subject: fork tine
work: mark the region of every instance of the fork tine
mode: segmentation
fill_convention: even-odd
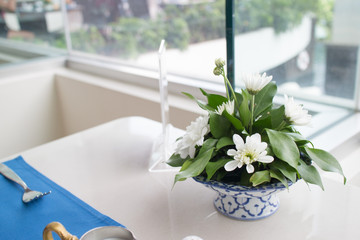
[[[23,180],[11,169],[4,164],[2,163],[0,163],[0,173],[6,177],[8,179],[15,182],[21,186],[24,190],[24,195],[23,193],[22,201],[25,203],[29,202],[35,199],[37,199],[43,196],[47,195],[51,193],[51,191],[44,193],[36,191],[31,190]]]
[[[50,191],[43,193],[43,195],[47,195],[51,193],[51,191]]]
[[[28,203],[34,200],[41,198],[46,195],[50,194],[51,192],[51,191],[43,193],[41,192],[35,191],[29,190],[31,191],[25,191],[23,195],[22,200],[24,203]]]

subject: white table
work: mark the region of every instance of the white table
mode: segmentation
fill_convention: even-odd
[[[254,221],[239,221],[227,218],[218,213],[213,206],[213,200],[215,193],[192,180],[177,183],[172,190],[172,185],[175,172],[148,172],[148,166],[152,144],[161,131],[161,124],[144,118],[133,117],[116,120],[20,153],[30,165],[93,207],[129,228],[141,240],[179,240],[190,235],[195,235],[207,240],[260,239],[295,240],[314,239],[319,240],[344,239],[360,239],[360,188],[352,183],[343,186],[341,182],[324,178],[325,192],[316,187],[311,187],[311,192],[304,182],[300,181],[290,188],[290,191],[285,191],[280,194],[281,206],[275,214],[265,219]],[[10,160],[14,155],[0,161]]]

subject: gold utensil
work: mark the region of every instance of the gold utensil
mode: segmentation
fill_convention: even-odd
[[[101,227],[98,227],[90,230],[80,237],[80,240],[101,240],[109,239],[114,240],[136,240],[132,232],[125,228],[118,226],[105,226]],[[43,240],[53,240],[52,232],[55,232],[59,236],[61,240],[79,240],[76,236],[70,234],[61,223],[57,222],[50,222],[45,228],[43,232]]]

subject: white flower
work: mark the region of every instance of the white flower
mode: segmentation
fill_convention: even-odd
[[[234,101],[232,100],[233,101],[228,101],[223,103],[222,105],[218,106],[216,110],[215,111],[217,114],[222,115],[222,114],[225,109],[228,114],[232,115],[234,114],[234,110],[235,106],[234,105]]]
[[[188,155],[190,158],[194,158],[195,152],[195,146],[202,146],[204,140],[204,136],[210,131],[210,127],[208,123],[209,119],[209,116],[200,116],[194,121],[186,128],[186,132],[182,138],[179,141],[175,150],[175,153],[180,154],[181,159],[185,159]]]
[[[243,74],[242,78],[245,84],[245,86],[248,92],[253,95],[257,94],[260,90],[264,87],[272,80],[272,76],[266,76],[266,73],[263,73],[263,75],[260,75],[259,73],[256,73],[252,74]]]
[[[254,166],[251,164],[255,162],[270,163],[275,159],[271,156],[268,156],[266,150],[267,146],[267,142],[261,142],[261,138],[260,134],[256,133],[251,136],[246,136],[246,144],[243,140],[238,134],[233,134],[233,140],[237,149],[229,149],[226,154],[234,157],[234,160],[227,162],[224,167],[226,171],[234,171],[237,167],[240,168],[245,164],[246,165],[246,169],[248,173],[254,173]]]
[[[308,115],[308,111],[303,109],[303,106],[295,103],[293,97],[288,98],[288,96],[286,95],[284,95],[285,99],[285,113],[286,117],[290,122],[292,124],[302,126],[310,124],[312,116],[309,113]]]

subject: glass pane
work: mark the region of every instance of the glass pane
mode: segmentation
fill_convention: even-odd
[[[235,54],[236,84],[241,85],[241,72],[265,72],[269,75],[273,75],[274,79],[278,84],[280,91],[299,97],[308,97],[314,100],[324,100],[332,104],[337,102],[333,99],[347,99],[353,101],[356,82],[356,72],[359,71],[358,54],[360,39],[360,1],[356,0],[291,0],[287,1],[279,0],[236,0],[235,5]]]
[[[225,0],[212,1],[188,0],[105,0],[101,1],[93,0],[77,0],[76,4],[81,10],[81,16],[73,17],[69,16],[71,33],[72,49],[76,54],[76,51],[103,55],[118,59],[126,63],[150,69],[158,69],[157,52],[161,40],[165,39],[167,43],[167,51],[166,55],[168,72],[197,78],[216,79],[212,73],[214,58],[226,56],[226,45],[224,28],[225,24],[224,6]]]
[[[7,64],[15,62],[20,62],[39,57],[59,55],[66,52],[58,49],[66,50],[66,45],[64,39],[64,23],[61,8],[60,0],[51,0],[47,1],[39,0],[0,0],[0,64]]]

